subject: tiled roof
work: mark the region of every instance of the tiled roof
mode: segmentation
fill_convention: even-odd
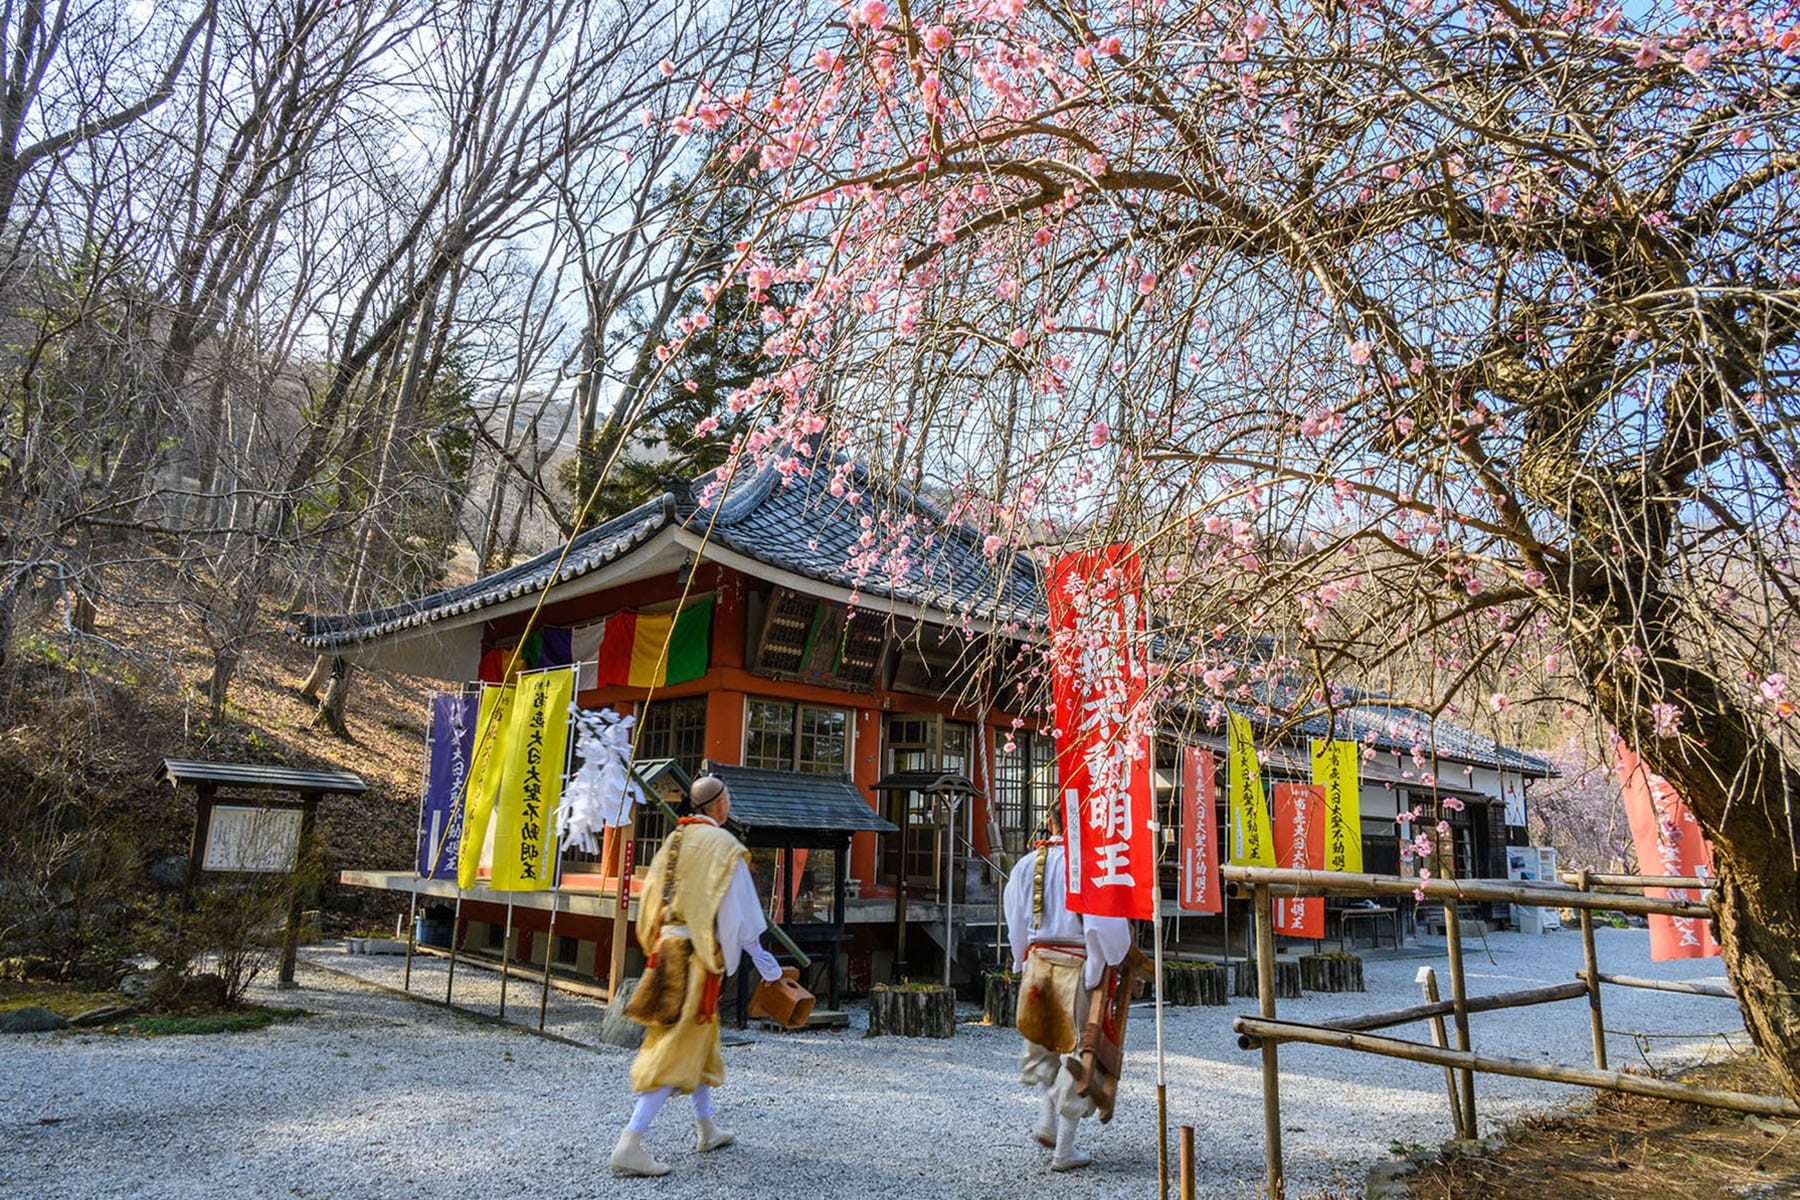
[[[311,650],[330,650],[382,637],[540,592],[552,584],[569,581],[615,561],[676,521],[673,498],[665,494],[577,536],[565,558],[560,547],[527,561],[460,586],[388,607],[340,615],[301,614],[295,618],[294,640]]]
[[[731,801],[728,822],[752,830],[780,829],[842,833],[867,831],[885,833],[897,832],[897,827],[878,816],[846,777],[708,764],[708,772],[721,779],[729,790]]]
[[[1026,556],[1016,554],[1000,562],[982,553],[980,536],[968,527],[950,522],[939,509],[907,489],[877,481],[858,464],[841,480],[843,495],[832,495],[833,475],[828,466],[788,478],[770,468],[719,489],[712,474],[693,481],[692,493],[705,498],[711,486],[720,494],[703,505],[682,505],[685,527],[725,547],[814,580],[948,614],[968,614],[1001,622],[1043,625],[1044,601],[1038,566]],[[869,548],[860,546],[866,529],[872,534]]]

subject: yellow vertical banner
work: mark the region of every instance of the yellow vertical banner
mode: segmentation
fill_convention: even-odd
[[[1228,713],[1229,813],[1232,837],[1229,860],[1234,865],[1274,867],[1276,863],[1265,792],[1255,748],[1251,723],[1248,718],[1234,713]]]
[[[1360,821],[1359,773],[1360,749],[1354,741],[1313,739],[1310,744],[1312,782],[1325,790],[1324,870],[1362,873],[1363,863]]]
[[[535,891],[548,890],[556,880],[554,817],[561,796],[566,768],[574,669],[560,668],[521,676],[506,733],[503,785],[495,811],[495,833],[491,887],[497,890]]]
[[[471,765],[467,780],[461,843],[458,859],[458,887],[466,889],[475,886],[483,848],[501,782],[502,758],[500,752],[514,688],[509,686],[484,686],[480,697]]]

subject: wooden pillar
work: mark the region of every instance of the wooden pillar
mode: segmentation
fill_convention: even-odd
[[[1603,1070],[1608,1069],[1606,1035],[1601,996],[1601,983],[1598,969],[1592,909],[1584,908],[1579,911],[1579,916],[1585,963],[1591,1038],[1595,1068]],[[1578,887],[1583,893],[1591,890],[1588,869],[1580,871]]]
[[[607,993],[609,1001],[616,997],[624,978],[627,943],[629,936],[630,875],[633,867],[627,851],[635,839],[636,808],[634,804],[627,818],[627,824],[616,829],[607,859],[608,866],[616,881],[614,896],[615,908],[612,922],[609,952]]]
[[[1451,973],[1453,1014],[1457,1038],[1457,1049],[1464,1052],[1471,1051],[1468,1003],[1461,938],[1460,918],[1455,897],[1446,898],[1444,906],[1448,955]],[[1476,1113],[1473,1070],[1465,1068],[1459,1072],[1461,1097],[1460,1112],[1463,1127],[1458,1130],[1459,1137],[1470,1140],[1477,1137]]]
[[[1271,1200],[1285,1200],[1282,1160],[1279,1087],[1278,1047],[1274,1040],[1264,1040],[1261,1047],[1264,1112],[1267,1196]],[[1268,886],[1257,886],[1254,897],[1257,965],[1259,992],[1259,1011],[1264,1018],[1276,1017],[1275,992],[1275,945],[1272,896]]]
[[[1444,1067],[1444,1074],[1453,1126],[1460,1136],[1465,1126],[1461,1106],[1457,1075],[1450,1067]],[[1435,1004],[1441,1000],[1434,968],[1422,967],[1418,975],[1424,1001]],[[1449,1040],[1442,1016],[1434,1016],[1428,1020],[1434,1045],[1440,1048],[1447,1048]]]
[[[304,873],[312,862],[313,834],[320,792],[304,792],[302,796],[302,815],[296,850],[295,876],[291,878],[289,908],[277,983],[278,988],[291,988],[295,986],[298,934],[304,898]]]

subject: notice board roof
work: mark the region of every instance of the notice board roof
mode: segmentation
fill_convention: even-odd
[[[177,785],[206,785],[222,787],[320,793],[359,794],[367,791],[367,785],[360,776],[346,771],[289,768],[263,765],[165,758],[157,770],[155,779]]]

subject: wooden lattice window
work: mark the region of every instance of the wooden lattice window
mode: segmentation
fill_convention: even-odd
[[[771,677],[823,683],[859,690],[869,690],[877,680],[887,641],[887,618],[881,613],[852,609],[843,604],[798,593],[785,588],[775,588],[767,603],[752,668],[755,673]]]

